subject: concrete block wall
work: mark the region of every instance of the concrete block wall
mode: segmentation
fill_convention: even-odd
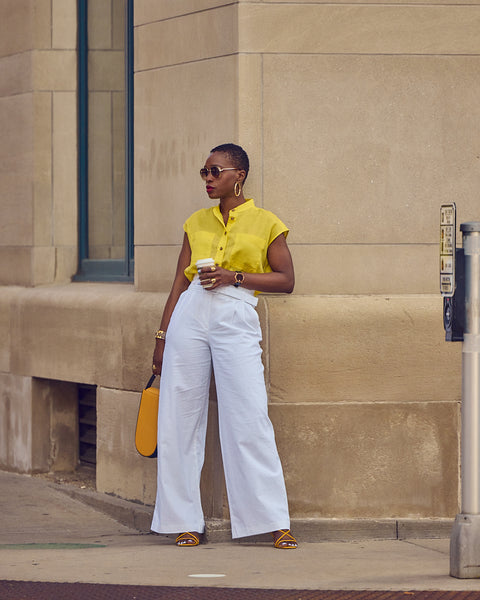
[[[199,0],[135,0],[135,285],[68,283],[76,268],[76,162],[75,1],[7,0],[0,9],[0,18],[18,32],[0,41],[0,66],[8,76],[0,80],[1,159],[0,200],[4,216],[0,225],[0,410],[6,415],[8,401],[22,427],[2,429],[1,467],[33,471],[32,444],[18,454],[23,434],[36,422],[55,440],[65,420],[72,433],[75,426],[60,404],[42,403],[46,390],[81,383],[97,385],[97,489],[151,505],[155,492],[155,462],[136,455],[132,445],[138,397],[150,370],[152,340],[174,273],[185,217],[208,202],[198,172],[213,145],[234,140],[247,149],[253,166],[245,190],[258,204],[276,212],[291,229],[289,240],[298,280],[293,296],[264,296],[259,303],[270,404],[294,519],[385,519],[452,518],[458,510],[459,469],[460,345],[443,342],[442,303],[438,293],[439,204],[456,200],[460,222],[478,218],[478,91],[480,2],[425,0],[380,4],[372,1],[294,2]],[[228,515],[215,422],[215,396],[213,391],[203,487],[206,516],[223,519]],[[55,468],[51,443],[37,442],[44,469]]]
[[[338,516],[391,518],[398,516],[416,518],[452,516],[456,512],[458,499],[458,438],[461,365],[459,347],[445,344],[438,326],[441,299],[429,296],[401,296],[321,297],[293,296],[285,300],[269,303],[268,351],[271,413],[285,470],[290,503],[295,515],[305,517],[334,517]]]
[[[271,415],[284,468],[293,518],[445,518],[456,514],[458,498],[458,430],[460,391],[460,345],[445,345],[436,320],[442,304],[438,296],[343,297],[293,295],[261,298],[259,308],[264,334],[263,346]],[[22,471],[60,469],[72,452],[65,440],[75,439],[75,400],[71,382],[97,385],[97,489],[151,505],[155,495],[155,460],[141,458],[134,449],[134,427],[140,393],[149,375],[154,325],[167,295],[134,291],[131,285],[79,284],[34,289],[10,288],[1,303],[1,312],[10,316],[0,323],[0,339],[9,341],[2,346],[2,433],[1,466]],[[216,422],[215,394],[213,389],[203,484],[205,509],[207,516],[224,519],[228,516]]]
[[[77,171],[76,24],[76,2],[72,0],[46,2],[42,0],[8,0],[0,5],[0,17],[4,33],[0,47],[0,67],[2,74],[0,86],[0,125],[2,132],[0,159],[3,166],[0,172],[0,204],[2,215],[0,226],[0,280],[2,284],[31,286],[68,281],[76,271],[77,255]]]
[[[136,207],[136,287],[141,290],[168,289],[181,237],[181,223],[195,209],[208,204],[197,172],[212,146],[231,138],[245,146],[253,162],[245,190],[260,205],[277,213],[290,227],[289,243],[296,267],[297,285],[292,298],[265,298],[262,305],[271,411],[284,464],[293,516],[321,517],[454,516],[458,507],[458,423],[460,392],[460,347],[443,342],[441,299],[438,295],[438,232],[440,203],[456,200],[460,220],[476,213],[477,170],[469,168],[478,158],[475,128],[479,115],[472,98],[479,47],[474,24],[480,19],[479,5],[398,2],[393,6],[371,2],[240,2],[227,5],[217,1],[185,2],[171,3],[136,2],[135,39],[136,140],[136,196],[146,200],[148,218]]]
[[[78,444],[73,444],[72,440],[78,439],[77,396],[75,384],[56,381],[48,381],[15,375],[10,373],[0,373],[0,421],[1,425],[0,452],[0,468],[26,473],[53,471],[73,471],[78,465]]]
[[[172,274],[172,245],[179,245],[181,223],[192,211],[208,202],[197,174],[210,148],[228,138],[242,143],[253,160],[245,191],[259,204],[277,213],[292,228],[289,240],[297,270],[296,294],[421,294],[438,292],[438,227],[440,203],[456,200],[460,219],[469,220],[477,214],[478,148],[475,132],[479,117],[475,100],[479,85],[476,75],[480,45],[475,30],[480,21],[479,2],[400,2],[390,5],[365,2],[242,2],[229,4],[213,1],[167,3],[136,2],[135,22],[135,86],[136,168],[135,197],[144,199],[146,212],[142,204],[136,204],[137,286],[143,290],[163,288],[165,270],[156,267],[163,263]]]

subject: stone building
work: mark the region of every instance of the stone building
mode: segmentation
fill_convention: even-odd
[[[291,229],[289,242],[296,268],[296,288],[292,296],[263,295],[259,303],[270,408],[285,472],[292,517],[318,523],[325,519],[384,521],[389,534],[396,526],[450,519],[458,512],[461,347],[444,341],[438,265],[439,211],[441,203],[456,201],[459,221],[478,220],[480,83],[480,3],[476,0],[328,0],[1,0],[0,11],[0,468],[26,473],[74,469],[80,459],[95,463],[97,490],[151,505],[155,490],[155,461],[137,456],[133,441],[139,394],[150,373],[154,336],[174,273],[185,217],[208,203],[198,171],[212,147],[229,140],[244,145],[253,163],[245,192],[261,206],[273,210]],[[215,397],[212,389],[209,436],[203,484],[206,516],[219,519],[228,518],[215,423]]]

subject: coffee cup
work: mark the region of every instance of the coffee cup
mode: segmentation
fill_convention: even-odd
[[[197,271],[200,272],[204,270],[210,270],[211,267],[215,267],[215,263],[213,259],[211,258],[207,258],[203,259],[199,259],[196,263]],[[212,287],[212,283],[208,285],[204,285],[203,287],[207,288]]]

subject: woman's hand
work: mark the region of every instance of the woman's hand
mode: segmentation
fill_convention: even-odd
[[[214,289],[222,285],[232,285],[234,282],[234,272],[224,269],[216,264],[214,267],[209,267],[202,269],[199,273],[200,282],[203,287],[208,290]]]
[[[161,374],[165,344],[165,340],[157,339],[153,355],[152,364],[152,373],[156,375],[160,375]]]

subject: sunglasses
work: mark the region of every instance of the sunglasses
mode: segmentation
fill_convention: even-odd
[[[234,170],[238,170],[238,168],[223,168],[216,166],[214,166],[209,169],[204,167],[205,168],[200,169],[200,174],[203,179],[207,178],[209,173],[211,173],[212,177],[217,178],[219,178],[221,174],[223,171]]]

